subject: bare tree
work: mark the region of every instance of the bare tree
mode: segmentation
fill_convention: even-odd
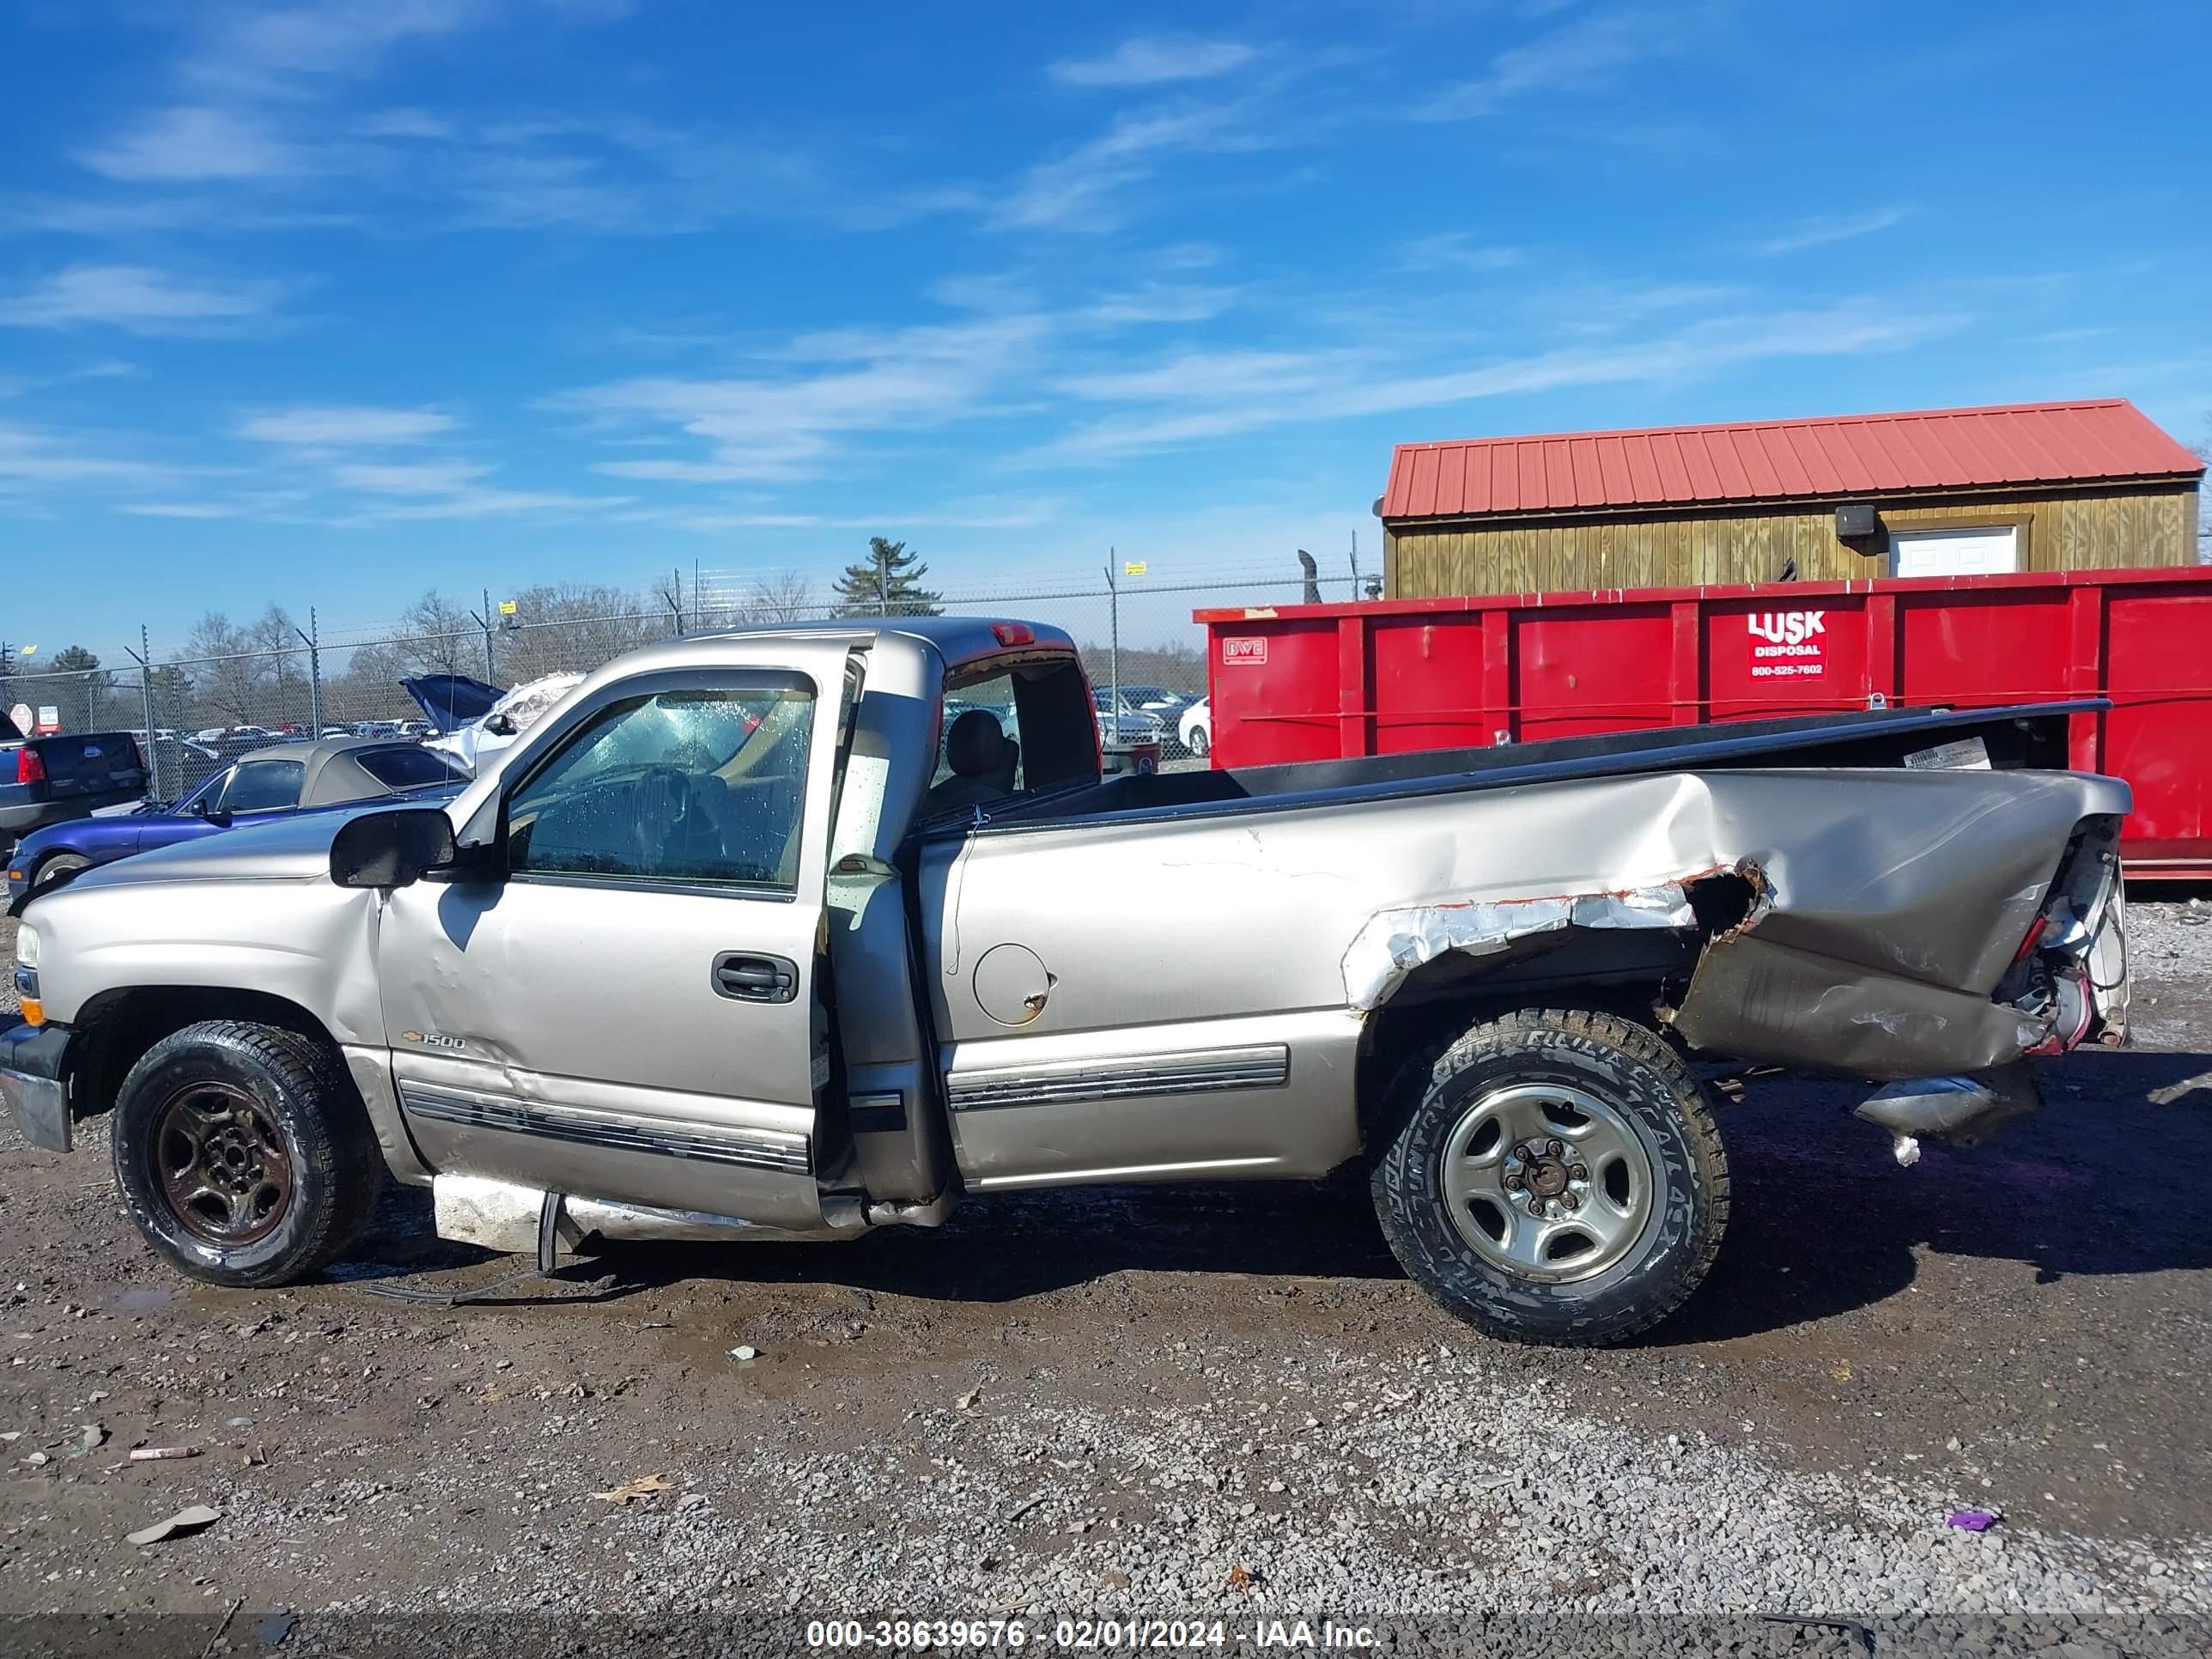
[[[259,724],[281,724],[295,720],[305,711],[307,700],[307,672],[305,664],[295,659],[299,637],[289,613],[272,602],[258,621],[243,631],[255,651],[267,653],[264,664],[256,665],[264,675],[274,696],[264,700],[273,712]]]
[[[516,611],[498,636],[501,678],[511,687],[554,672],[589,671],[636,647],[667,637],[674,627],[672,612],[655,598],[600,584],[542,584],[516,595]]]
[[[399,624],[405,637],[398,642],[410,667],[417,673],[472,674],[483,672],[483,636],[472,611],[465,605],[447,599],[434,588],[426,592],[402,613]]]
[[[189,672],[198,716],[228,726],[252,724],[261,686],[261,664],[248,631],[236,627],[222,611],[210,611],[194,624],[176,661]]]
[[[786,624],[812,619],[823,614],[823,606],[809,578],[797,571],[787,571],[756,579],[740,613],[744,621],[773,624]]]
[[[399,684],[414,671],[414,665],[406,651],[393,644],[376,643],[353,648],[342,671],[325,678],[323,696],[325,720],[339,724],[419,717],[420,710]]]
[[[649,591],[652,605],[669,614],[672,629],[678,630],[687,623],[696,626],[700,618],[686,616],[686,597],[680,570],[672,569],[670,573],[655,580]]]

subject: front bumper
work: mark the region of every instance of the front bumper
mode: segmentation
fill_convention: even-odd
[[[21,1024],[0,1035],[0,1098],[4,1100],[20,1133],[33,1146],[64,1153],[71,1149],[73,1137],[69,1095],[68,1053],[75,1034],[67,1027],[50,1024],[35,1027]]]

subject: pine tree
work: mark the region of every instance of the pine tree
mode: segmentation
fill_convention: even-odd
[[[112,685],[112,677],[101,671],[100,657],[80,646],[71,645],[55,653],[47,671],[58,678],[52,681],[64,730],[76,732],[99,730],[106,695]]]
[[[867,561],[847,566],[836,584],[836,612],[842,616],[932,616],[942,614],[941,594],[921,586],[928,568],[904,543],[872,537]]]

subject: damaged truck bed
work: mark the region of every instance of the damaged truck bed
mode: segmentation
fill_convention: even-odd
[[[1620,1340],[1663,1317],[1701,1280],[1726,1222],[1727,1162],[1701,1076],[1775,1066],[1864,1079],[1867,1116],[1909,1163],[1923,1135],[1970,1142],[2034,1100],[2027,1060],[2124,1030],[2125,969],[2117,839],[2126,786],[2061,769],[2071,706],[1875,713],[1244,770],[1102,779],[1090,693],[1066,636],[1022,623],[939,619],[741,631],[653,647],[592,674],[453,805],[261,831],[112,866],[35,902],[25,915],[27,1025],[0,1039],[0,1085],[33,1140],[65,1148],[73,1116],[114,1106],[118,1178],[150,1242],[184,1270],[228,1283],[276,1283],[319,1267],[383,1169],[434,1188],[441,1231],[503,1249],[635,1236],[843,1238],[885,1224],[937,1225],[966,1193],[1110,1182],[1318,1176],[1363,1158],[1385,1233],[1407,1271],[1453,1310],[1495,1334],[1561,1343]],[[297,1176],[328,1152],[340,1174],[326,1192]]]

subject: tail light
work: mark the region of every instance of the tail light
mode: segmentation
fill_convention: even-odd
[[[2048,915],[2039,915],[2027,930],[2014,954],[2013,963],[2016,964],[2027,959],[2042,940],[2049,925]]]
[[[27,746],[17,750],[15,781],[18,784],[29,784],[46,781],[48,775],[42,757],[34,750]]]

